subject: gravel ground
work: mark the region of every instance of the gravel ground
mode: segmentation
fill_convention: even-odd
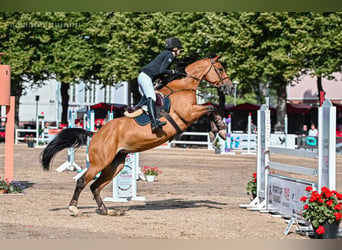
[[[219,155],[205,149],[155,149],[140,153],[140,166],[158,166],[163,172],[154,183],[138,180],[138,195],[145,197],[147,201],[130,201],[126,203],[105,202],[109,209],[116,210],[127,210],[123,216],[100,216],[95,211],[97,207],[88,187],[82,192],[79,202],[79,209],[84,213],[79,217],[72,217],[67,208],[75,186],[73,177],[77,172],[67,171],[60,173],[54,170],[67,160],[66,151],[61,152],[54,160],[51,171],[47,172],[43,171],[38,161],[41,148],[28,148],[25,144],[15,145],[15,168],[14,179],[23,182],[27,187],[24,194],[14,195],[0,195],[0,239],[309,239],[296,233],[293,226],[289,235],[284,235],[286,224],[284,219],[275,217],[270,214],[248,211],[238,206],[242,204],[248,204],[250,200],[245,189],[252,173],[256,171],[256,155],[231,154]],[[337,155],[337,190],[342,192],[342,157]],[[85,166],[85,149],[81,148],[75,152],[75,160],[81,167]],[[4,163],[4,143],[0,147],[0,175],[3,179]],[[277,160],[292,163],[300,161],[295,157],[276,156]],[[102,198],[112,196],[112,184],[110,183],[102,192]],[[300,159],[302,165],[313,166],[317,164],[315,160]]]

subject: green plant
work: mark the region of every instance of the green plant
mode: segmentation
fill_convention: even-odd
[[[341,220],[342,216],[341,212],[342,208],[342,203],[338,200],[342,200],[342,194],[338,193],[339,192],[329,190],[326,186],[321,188],[321,193],[319,193],[310,186],[305,189],[310,194],[309,197],[303,195],[300,200],[305,203],[303,209],[303,215],[304,219],[311,221],[313,227],[316,228],[316,233],[323,234],[325,230],[322,225],[327,222],[330,224]]]
[[[1,176],[0,179],[0,190],[4,190],[7,191],[8,189],[9,184],[7,180],[1,180]]]
[[[215,138],[215,139],[212,144],[214,148],[221,148],[221,144],[219,138]]]
[[[5,190],[5,193],[22,193],[24,188],[26,187],[19,182],[14,180],[11,182],[5,179],[6,180],[0,178],[0,190]]]
[[[26,134],[24,140],[27,144],[29,141],[32,141],[33,143],[34,139],[33,134],[29,134],[31,135]]]
[[[156,167],[154,167],[144,166],[142,170],[142,171],[144,174],[145,175],[152,175],[157,176],[160,174],[158,173],[162,173],[163,172]]]
[[[246,191],[247,189],[247,195],[253,195],[251,196],[256,197],[257,191],[257,173],[253,173],[252,175],[252,179],[247,183]]]

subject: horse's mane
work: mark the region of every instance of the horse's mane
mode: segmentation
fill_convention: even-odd
[[[188,56],[183,58],[177,59],[175,61],[175,66],[174,68],[177,73],[173,75],[160,78],[161,82],[161,83],[163,86],[172,81],[178,79],[184,78],[186,76],[185,67],[195,62],[196,61],[201,59],[198,53],[193,53]]]
[[[159,78],[161,79],[161,85],[164,86],[168,83],[174,80],[184,78],[186,75],[185,68],[189,65],[201,59],[201,58],[197,52],[193,52],[195,53],[192,53],[186,57],[178,59],[176,59],[174,68],[177,73],[173,75]],[[212,52],[208,52],[210,53],[206,54],[205,58],[212,58],[216,57],[216,54]]]

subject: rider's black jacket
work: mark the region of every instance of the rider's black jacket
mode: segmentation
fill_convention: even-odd
[[[169,69],[175,57],[174,56],[172,52],[168,50],[166,50],[162,52],[148,64],[144,66],[141,70],[141,72],[143,72],[149,76],[150,76],[153,81],[160,76],[165,74],[170,75],[173,73],[171,69]]]

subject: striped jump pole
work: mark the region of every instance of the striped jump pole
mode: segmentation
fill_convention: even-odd
[[[88,110],[86,114],[84,116],[84,127],[86,130],[94,132],[95,130],[95,114],[94,110]],[[79,171],[77,175],[73,177],[74,180],[78,180],[87,170],[89,167],[89,147],[91,139],[90,137],[87,138],[86,155],[86,168],[77,170]]]
[[[68,152],[67,161],[65,162],[55,170],[58,172],[62,172],[65,170],[73,171],[82,169],[79,165],[75,163],[74,158],[74,147],[70,147],[69,149],[68,147]],[[73,128],[75,127],[75,123],[76,113],[72,111],[69,111],[68,116],[69,117],[68,122],[68,128]]]

